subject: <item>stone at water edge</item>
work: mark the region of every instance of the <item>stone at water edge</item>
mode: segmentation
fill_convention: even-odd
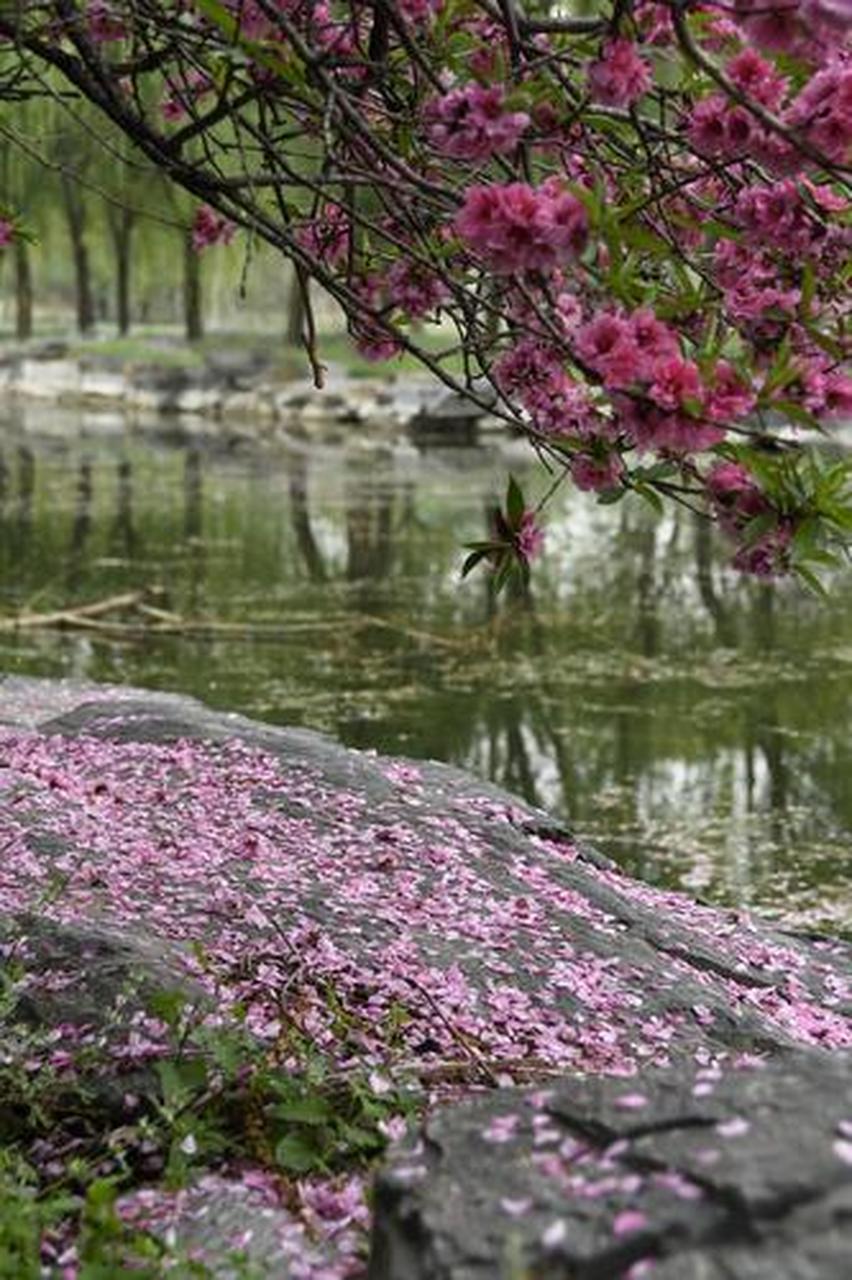
[[[809,1046],[814,1058],[852,1046],[852,949],[836,942],[813,943],[631,880],[590,850],[577,848],[550,817],[452,767],[358,754],[308,731],[275,729],[174,696],[46,682],[8,681],[0,688],[0,819],[5,829],[0,912],[34,914],[65,929],[129,930],[165,947],[225,1012],[231,1002],[249,1004],[249,1028],[262,1040],[275,1037],[276,991],[287,989],[328,1057],[387,1070],[415,1060],[433,1080],[460,1075],[473,1083],[501,1073],[640,1073],[612,1085],[639,1094],[654,1065],[676,1064],[666,1077],[676,1083],[697,1065],[726,1073],[738,1054],[773,1054]],[[508,1248],[524,1248],[522,1187],[490,1226],[499,1238],[482,1265],[496,1267]],[[407,1238],[383,1192],[376,1229],[378,1246],[373,1269]],[[325,995],[330,987],[352,1021],[353,1035],[342,1044]],[[347,1245],[337,1273],[357,1275],[357,1248]],[[127,1061],[158,1051],[155,1039],[141,1037]],[[482,1104],[499,1117],[512,1102],[492,1092]],[[389,1047],[386,1030],[400,1006],[408,1013]],[[599,1226],[610,1221],[591,1197],[588,1210]],[[497,1141],[492,1152],[504,1165],[513,1146]],[[340,1238],[339,1223],[323,1220],[328,1240]],[[435,1279],[449,1277],[437,1244]],[[191,960],[193,944],[204,948],[203,972]],[[421,1203],[406,1199],[408,1221],[414,1222]],[[66,881],[60,897],[50,892],[58,874]],[[450,1110],[430,1123],[456,1125]],[[397,1269],[394,1280],[420,1280]],[[558,1228],[547,1237],[561,1247]]]
[[[563,1079],[535,1090],[505,1090],[437,1111],[418,1136],[398,1146],[377,1180],[370,1280],[605,1280],[646,1275],[652,1280],[848,1280],[852,1255],[852,1144],[843,1136],[852,1134],[852,1059],[847,1053],[834,1056],[794,1052],[757,1066],[717,1071],[686,1062],[630,1080]]]

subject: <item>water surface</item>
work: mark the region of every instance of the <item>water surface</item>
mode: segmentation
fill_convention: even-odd
[[[852,931],[852,733],[852,591],[840,580],[828,605],[795,589],[744,582],[725,567],[725,547],[688,513],[660,518],[644,506],[599,507],[582,495],[565,493],[553,504],[548,543],[528,599],[493,601],[485,575],[459,582],[460,543],[484,534],[489,503],[505,484],[506,459],[498,450],[427,451],[372,447],[354,433],[347,448],[257,447],[186,441],[165,421],[159,442],[114,422],[41,409],[3,414],[0,481],[0,610],[44,611],[141,588],[158,588],[153,604],[194,624],[186,634],[152,635],[144,617],[127,613],[116,628],[0,634],[0,666],[7,672],[73,676],[176,690],[270,721],[316,727],[359,747],[453,761],[562,814],[577,832],[647,879],[729,904],[760,906],[794,925]]]

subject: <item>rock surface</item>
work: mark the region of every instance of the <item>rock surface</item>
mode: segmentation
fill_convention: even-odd
[[[423,1139],[398,1151],[378,1180],[371,1280],[508,1280],[515,1276],[581,1280],[648,1274],[666,1280],[846,1280],[852,1249],[852,1064],[849,1057],[794,1053],[769,1062],[728,1071],[682,1062],[668,1070],[644,1073],[640,1082],[608,1079],[562,1080],[542,1090],[489,1095],[438,1112],[426,1125]]]
[[[201,434],[227,439],[234,433],[260,438],[276,437],[330,444],[352,437],[382,440],[411,438],[416,445],[469,445],[477,441],[480,428],[505,435],[505,423],[498,417],[469,404],[429,376],[359,378],[332,367],[322,390],[305,380],[280,381],[258,353],[222,350],[210,353],[203,368],[162,363],[128,363],[98,354],[96,343],[87,355],[74,357],[64,346],[0,348],[0,393],[40,402],[121,411],[140,431],[156,430],[156,415],[178,415],[183,431],[190,436]],[[494,396],[488,387],[475,388],[481,404],[487,406]]]
[[[258,1043],[274,1045],[289,1024],[338,1066],[418,1082],[431,1091],[432,1111],[422,1142],[393,1153],[379,1185],[372,1257],[365,1273],[363,1215],[337,1186],[311,1229],[337,1244],[333,1256],[295,1266],[304,1228],[283,1213],[277,1260],[262,1263],[268,1275],[342,1277],[369,1274],[372,1280],[527,1280],[643,1274],[644,1258],[659,1255],[654,1276],[832,1277],[852,1249],[852,946],[794,937],[748,918],[642,885],[573,840],[552,818],[451,767],[358,754],[308,731],[270,728],[175,696],[8,679],[0,687],[0,808],[3,836],[0,911],[30,938],[30,984],[85,939],[87,963],[62,991],[60,1053],[71,1053],[138,953],[141,971],[215,1001],[222,1017],[239,1008]],[[135,1070],[162,1051],[156,1025],[136,1025],[131,1042],[114,1047],[116,1070]],[[29,1017],[53,1017],[45,996]]]

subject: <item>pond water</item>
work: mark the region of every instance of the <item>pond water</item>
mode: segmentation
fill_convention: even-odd
[[[0,633],[0,666],[5,672],[86,678],[182,691],[268,721],[316,727],[358,747],[455,762],[565,816],[573,830],[643,877],[716,901],[767,909],[792,925],[852,932],[852,591],[839,579],[827,604],[793,588],[742,581],[725,567],[725,546],[688,513],[660,518],[643,506],[600,507],[587,497],[566,492],[553,504],[547,545],[528,599],[493,601],[485,575],[460,583],[461,543],[484,534],[489,503],[505,486],[507,451],[381,449],[354,438],[348,448],[217,446],[184,440],[165,422],[159,442],[125,431],[120,421],[93,421],[42,409],[2,413],[0,481],[0,610],[44,611],[146,587],[162,589],[154,604],[194,623],[185,633],[152,634],[144,619],[128,615],[120,627]]]

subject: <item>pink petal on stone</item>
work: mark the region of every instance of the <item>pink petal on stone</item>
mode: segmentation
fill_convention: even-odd
[[[645,1095],[638,1093],[629,1093],[619,1096],[615,1101],[615,1106],[621,1109],[629,1110],[634,1109],[641,1109],[647,1105],[648,1100]]]
[[[526,1198],[514,1199],[510,1198],[503,1198],[500,1202],[501,1207],[506,1214],[512,1217],[518,1217],[522,1216],[528,1212],[532,1205],[532,1198]]]
[[[731,1138],[741,1136],[748,1132],[750,1128],[750,1123],[741,1117],[734,1117],[729,1120],[720,1123],[715,1126],[716,1132],[721,1136],[725,1138]]]
[[[641,1212],[633,1210],[626,1210],[616,1215],[613,1224],[613,1234],[618,1238],[644,1229],[647,1225],[646,1215]]]
[[[852,1166],[852,1141],[840,1139],[833,1142],[833,1151],[838,1158],[846,1164]]]
[[[567,1236],[567,1227],[564,1220],[555,1220],[543,1233],[541,1239],[545,1248],[550,1249],[555,1248],[564,1242]]]

